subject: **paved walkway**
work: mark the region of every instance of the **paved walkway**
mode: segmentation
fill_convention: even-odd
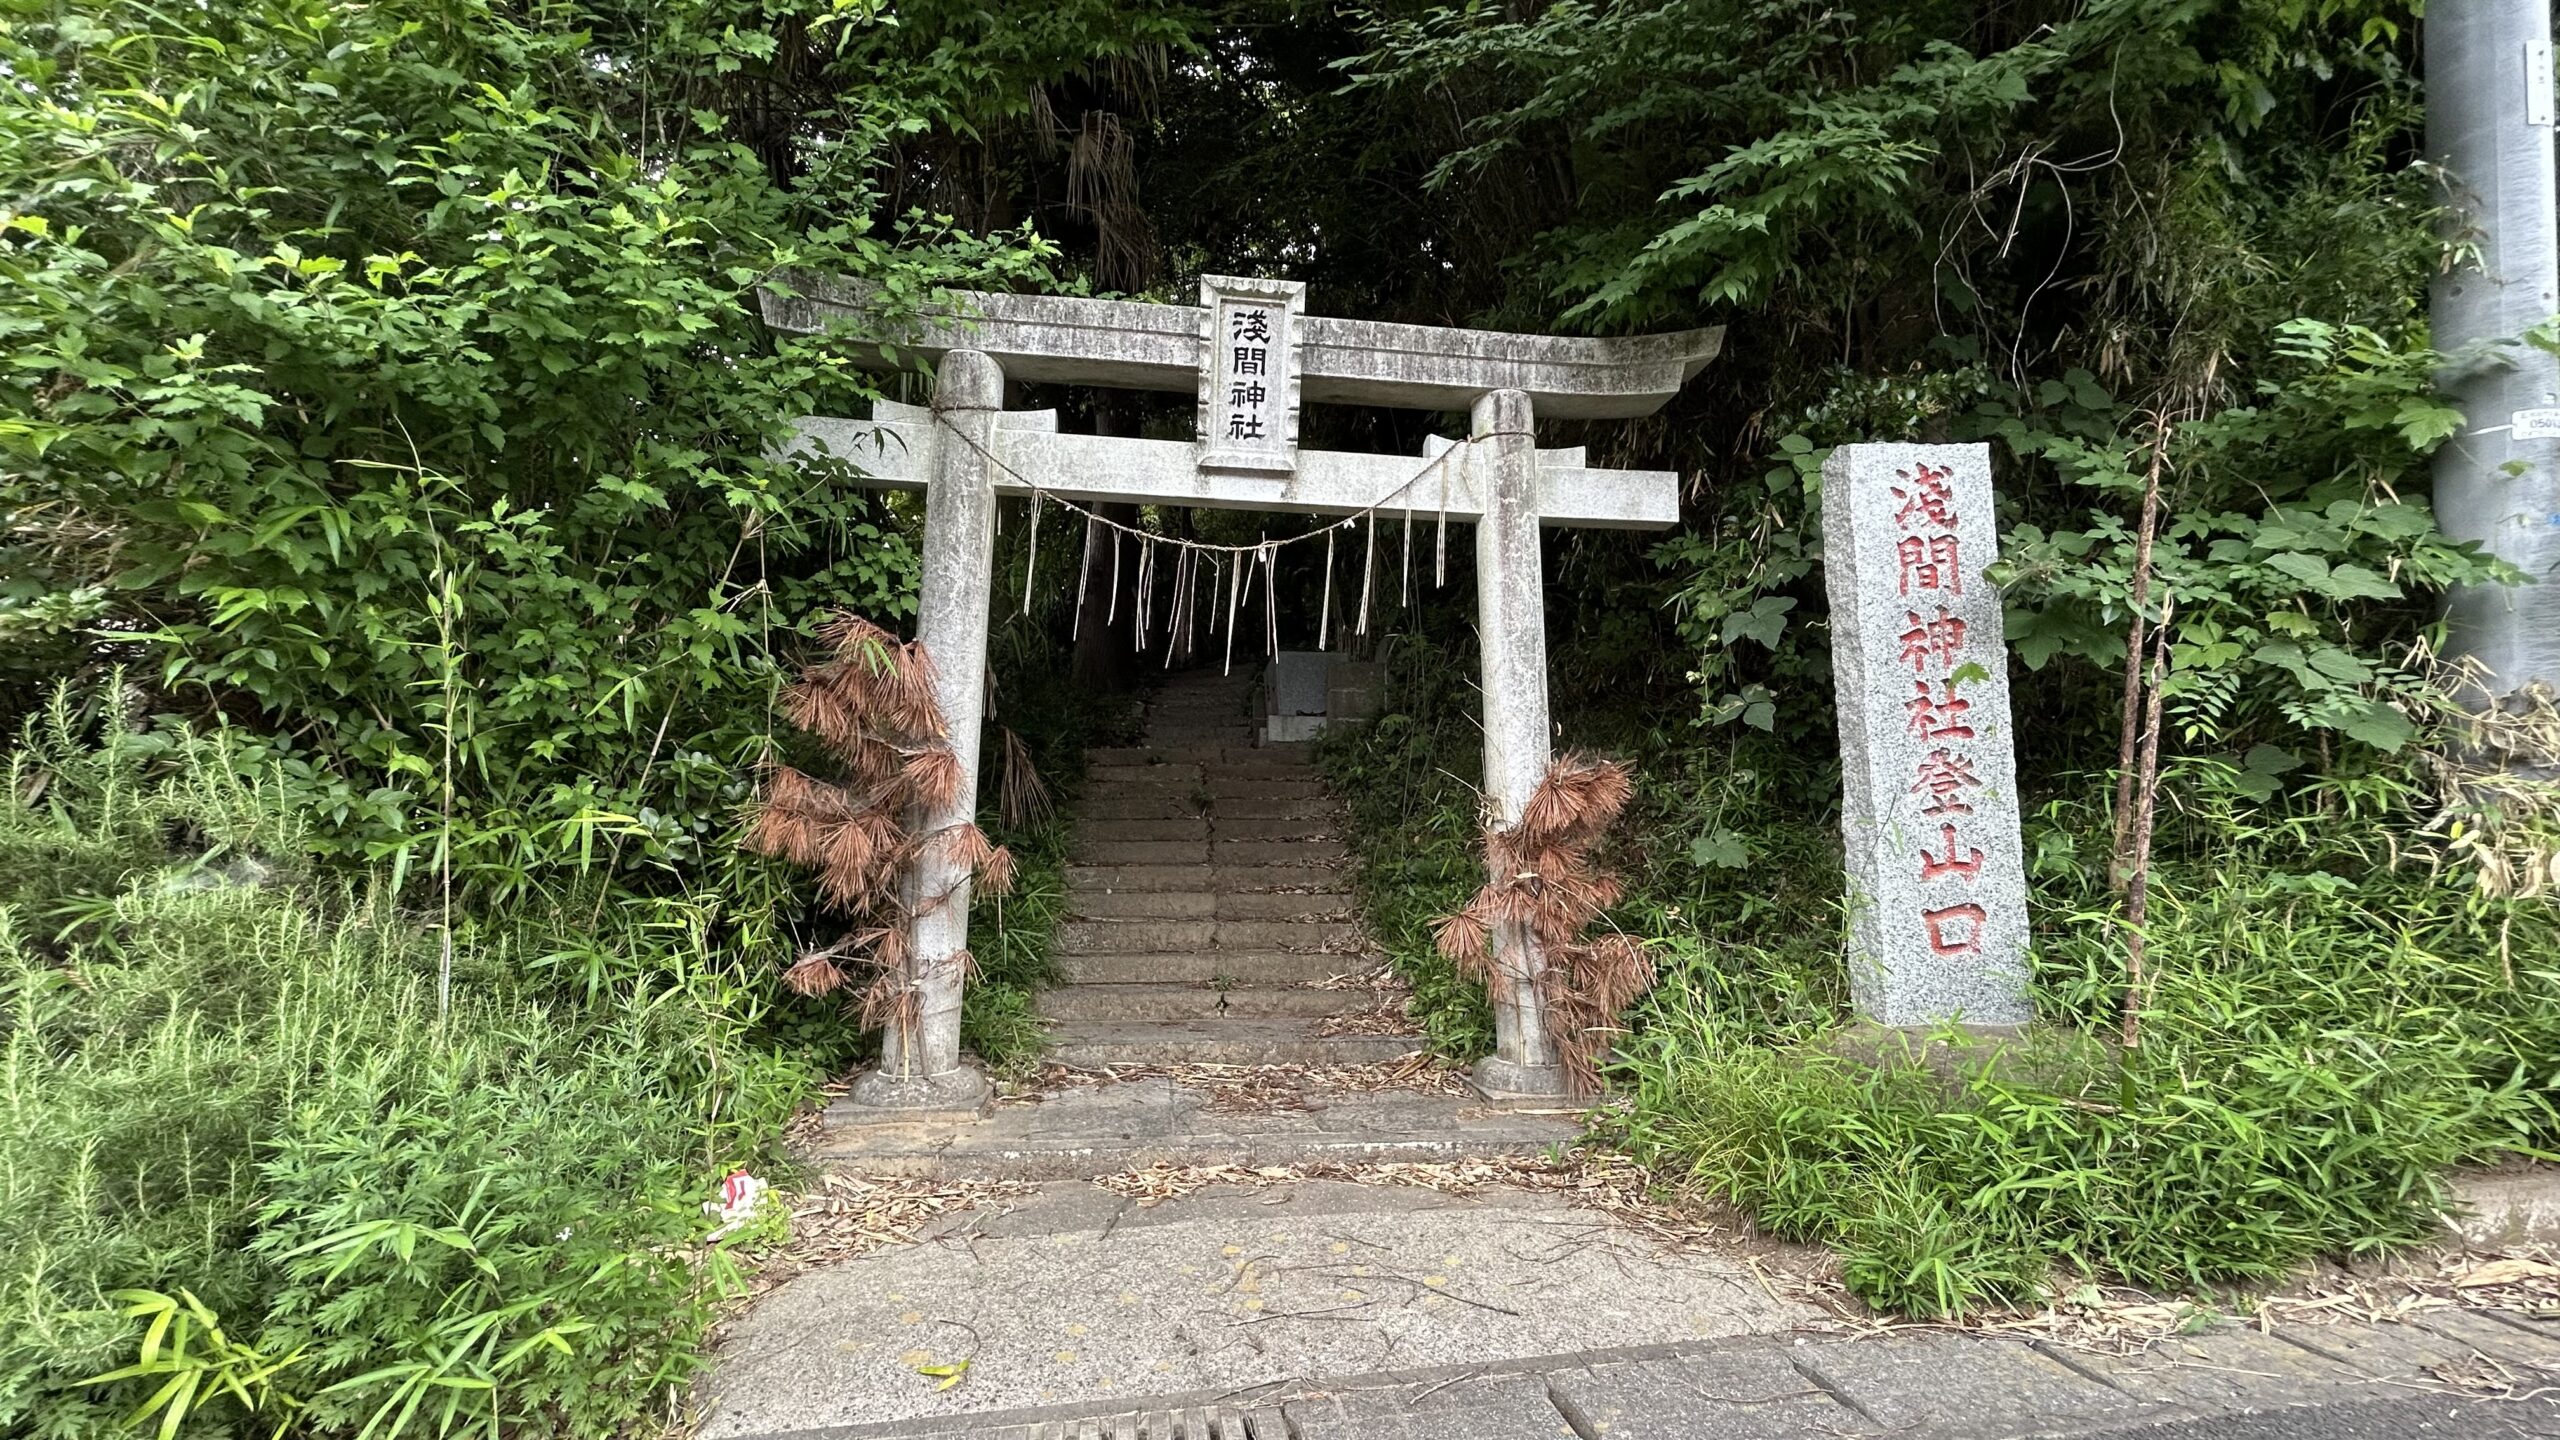
[[[2560,1332],[2519,1314],[2445,1308],[2399,1323],[2287,1324],[2267,1333],[2233,1324],[2119,1354],[1921,1329],[1859,1339],[1806,1331],[1819,1314],[1765,1292],[1736,1260],[1652,1251],[1585,1213],[1504,1195],[1379,1199],[1374,1187],[1303,1185],[1272,1193],[1235,1191],[1142,1209],[1117,1196],[1047,1187],[1021,1206],[956,1226],[928,1242],[799,1280],[760,1306],[725,1347],[703,1440],[1443,1440],[1610,1440],[2076,1436],[2249,1437],[2560,1436]],[[916,1371],[967,1354],[969,1370],[948,1392]]]

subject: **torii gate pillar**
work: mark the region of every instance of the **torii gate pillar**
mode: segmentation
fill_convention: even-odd
[[[917,636],[933,667],[933,689],[962,776],[950,802],[917,815],[913,833],[929,837],[975,822],[992,580],[996,484],[992,458],[1003,397],[1004,371],[982,351],[955,349],[945,354],[937,367],[931,483],[926,488]],[[927,843],[902,880],[902,899],[909,913],[907,976],[915,1010],[885,1028],[879,1065],[858,1078],[850,1096],[855,1104],[888,1110],[977,1110],[993,1094],[987,1078],[959,1058],[972,873],[943,847]]]
[[[1500,389],[1482,396],[1472,407],[1472,432],[1485,472],[1482,513],[1476,528],[1480,659],[1487,819],[1498,828],[1512,828],[1551,762],[1537,462],[1532,399],[1520,389]],[[1490,1097],[1546,1097],[1564,1094],[1567,1088],[1538,988],[1545,964],[1540,944],[1526,924],[1502,921],[1493,928],[1495,1050],[1475,1067],[1474,1082]]]

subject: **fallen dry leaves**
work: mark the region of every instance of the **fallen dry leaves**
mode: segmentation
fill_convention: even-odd
[[[1320,1017],[1311,1032],[1317,1037],[1354,1036],[1418,1036],[1419,1032],[1407,1014],[1405,996],[1398,994],[1384,997],[1372,1004]]]
[[[1061,1090],[1160,1077],[1182,1087],[1207,1092],[1209,1110],[1228,1113],[1265,1112],[1310,1109],[1312,1099],[1328,1094],[1398,1091],[1465,1097],[1472,1094],[1458,1072],[1422,1050],[1397,1059],[1346,1066],[1181,1064],[1116,1065],[1089,1069],[1047,1066],[1035,1084],[1003,1095],[1000,1104],[1038,1103]]]
[[[2541,1318],[2560,1318],[2560,1258],[2548,1246],[2528,1246],[2497,1254],[2443,1248],[2353,1270],[2322,1267],[2273,1294],[2229,1294],[2220,1301],[2165,1297],[2128,1287],[2081,1284],[2032,1309],[1986,1312],[1955,1321],[1913,1321],[1875,1315],[1839,1290],[1826,1305],[1849,1333],[1952,1332],[2027,1339],[2088,1353],[2127,1356],[2237,1318],[2269,1334],[2281,1327],[2397,1323],[2453,1309],[2498,1310]],[[2516,1378],[2488,1362],[2472,1369],[2455,1367],[2435,1378],[2468,1394],[2513,1397]]]
[[[1024,1182],[863,1176],[831,1172],[815,1189],[787,1197],[792,1207],[790,1237],[756,1278],[761,1289],[803,1269],[845,1261],[890,1244],[913,1243],[944,1215],[974,1208],[987,1201],[1031,1194],[1034,1187]]]
[[[1560,1159],[1532,1156],[1473,1157],[1442,1162],[1322,1163],[1268,1166],[1162,1164],[1095,1178],[1093,1184],[1148,1207],[1216,1186],[1263,1187],[1312,1180],[1430,1189],[1451,1195],[1472,1196],[1497,1187],[1553,1193],[1578,1206],[1598,1211],[1667,1247],[1686,1247],[1733,1239],[1738,1234],[1729,1215],[1707,1206],[1656,1197],[1649,1174],[1623,1155],[1577,1150]]]

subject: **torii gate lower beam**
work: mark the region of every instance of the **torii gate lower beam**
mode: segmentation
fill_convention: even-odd
[[[1307,451],[1289,477],[1203,471],[1192,443],[1056,434],[1054,412],[1001,412],[1003,369],[984,351],[952,348],[940,358],[933,409],[882,403],[872,421],[805,419],[783,453],[806,464],[845,464],[862,483],[927,491],[919,636],[937,668],[936,688],[966,780],[950,814],[922,817],[929,829],[973,819],[992,585],[993,506],[998,495],[1044,492],[1075,500],[1346,514],[1385,505],[1380,514],[1403,514],[1402,488],[1425,467],[1414,458]],[[1476,524],[1488,819],[1510,827],[1551,765],[1540,526],[1660,528],[1677,522],[1676,473],[1589,469],[1580,450],[1538,450],[1533,397],[1519,388],[1494,388],[1472,403],[1473,444],[1411,490],[1413,516]],[[986,1080],[959,1060],[962,951],[968,920],[968,875],[929,855],[910,878],[910,980],[920,1003],[884,1040],[881,1066],[856,1083],[854,1101],[885,1112],[975,1109],[990,1093]],[[1496,928],[1496,1052],[1476,1067],[1476,1085],[1494,1097],[1542,1098],[1565,1092],[1538,986],[1545,959],[1524,926]],[[1423,461],[1450,448],[1434,441]]]

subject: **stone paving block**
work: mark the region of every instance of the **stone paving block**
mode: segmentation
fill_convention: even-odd
[[[1282,1407],[1297,1440],[1458,1440],[1573,1440],[1576,1431],[1547,1398],[1543,1382],[1534,1377],[1501,1376],[1436,1387],[1416,1383],[1385,1391],[1353,1392],[1291,1400]]]
[[[1189,865],[1070,865],[1065,871],[1069,891],[1076,893],[1140,891],[1215,891],[1221,889],[1210,866],[1204,863]]]
[[[1250,864],[1289,867],[1316,866],[1336,868],[1348,859],[1348,851],[1341,841],[1333,840],[1230,840],[1213,838],[1210,844],[1210,858],[1214,864],[1233,866]]]
[[[1144,1064],[1205,1064],[1234,1066],[1299,1065],[1327,1067],[1374,1063],[1402,1058],[1422,1045],[1418,1037],[1369,1035],[1315,1035],[1302,1017],[1243,1016],[1227,1013],[1181,1020],[1151,1019],[1070,1020],[1051,1027],[1048,1056],[1055,1063],[1086,1068]]]
[[[2548,1376],[2560,1376],[2560,1325],[2511,1312],[2494,1313],[2474,1310],[2450,1309],[2424,1312],[2417,1319],[2426,1328],[2476,1350],[2518,1371],[2537,1371]]]
[[[2476,1375],[2481,1367],[2474,1344],[2412,1323],[2381,1324],[2294,1325],[2281,1329],[2280,1337],[2337,1360],[2377,1380],[2410,1381],[2432,1378],[2440,1370],[2454,1376]]]
[[[1197,763],[1144,762],[1140,763],[1098,763],[1090,765],[1087,772],[1088,783],[1095,786],[1132,781],[1144,783],[1197,783],[1203,778],[1204,768]]]
[[[1326,979],[1348,967],[1337,963],[1342,957],[1274,952],[1204,951],[1194,952],[1079,954],[1055,956],[1060,975],[1069,982],[1089,984],[1212,983],[1236,986],[1301,984]]]
[[[1211,859],[1209,842],[1198,840],[1169,841],[1085,841],[1080,839],[1073,850],[1076,859],[1095,866],[1178,865],[1205,863]]]
[[[1213,920],[1127,919],[1071,921],[1058,927],[1055,937],[1055,951],[1060,954],[1142,953],[1206,949],[1215,943],[1222,927]]]
[[[1351,896],[1338,890],[1308,892],[1250,893],[1219,894],[1211,898],[1212,912],[1221,921],[1272,919],[1346,921],[1353,919],[1356,913]]]
[[[1145,797],[1089,797],[1075,805],[1078,815],[1082,820],[1114,819],[1126,820],[1199,819],[1206,813],[1204,807],[1189,797],[1168,792]]]
[[[1218,1017],[1241,1019],[1288,1016],[1311,1020],[1360,1008],[1364,1003],[1363,992],[1281,986],[1220,987],[1203,982],[1122,983],[1049,986],[1034,997],[1035,1008],[1043,1018],[1055,1020],[1194,1020]]]
[[[1268,797],[1254,796],[1223,796],[1216,799],[1216,814],[1220,821],[1263,818],[1292,820],[1330,817],[1333,812],[1331,799],[1319,794]]]
[[[1210,837],[1210,823],[1203,815],[1177,815],[1153,817],[1079,820],[1075,833],[1079,839],[1093,841],[1205,840]]]
[[[1312,776],[1302,779],[1262,778],[1214,779],[1205,782],[1207,790],[1222,810],[1233,800],[1253,801],[1323,799],[1326,793],[1321,780]]]
[[[2136,1356],[2118,1356],[2057,1349],[2051,1352],[2064,1363],[2098,1377],[2141,1402],[2212,1412],[2320,1403],[2349,1397],[2368,1386],[2364,1377],[2346,1365],[2252,1329],[2234,1327],[2158,1341]]]
[[[1795,1360],[1849,1406],[1885,1430],[1922,1429],[1936,1440],[1976,1436],[2000,1440],[2093,1427],[2098,1422],[2132,1417],[2145,1409],[2143,1402],[2080,1374],[2026,1344],[1986,1344],[1972,1337],[1951,1336],[1922,1339],[1895,1338],[1806,1346],[1796,1349]]]
[[[1365,935],[1356,924],[1312,922],[1293,920],[1217,921],[1214,928],[1214,944],[1221,949],[1356,953]]]
[[[1225,862],[1212,870],[1211,884],[1221,895],[1340,892],[1346,887],[1342,870],[1321,865],[1283,866],[1254,865],[1246,867]]]
[[[1291,840],[1330,839],[1335,835],[1334,822],[1330,816],[1312,806],[1306,813],[1296,817],[1235,817],[1220,813],[1215,826],[1215,838],[1222,840]]]
[[[1217,916],[1219,897],[1208,891],[1123,891],[1081,890],[1070,893],[1067,912],[1076,918],[1094,920],[1155,919],[1208,919]]]
[[[1583,1433],[1615,1440],[1686,1440],[1711,1435],[1718,1440],[1804,1440],[1812,1436],[1872,1434],[1874,1429],[1790,1363],[1788,1346],[1752,1345],[1695,1356],[1602,1364],[1551,1371],[1547,1387],[1557,1406]]]

